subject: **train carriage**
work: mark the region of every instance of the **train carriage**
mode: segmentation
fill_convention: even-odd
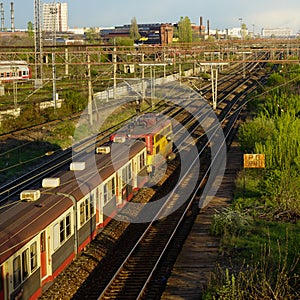
[[[18,80],[26,80],[32,78],[31,69],[26,61],[19,60],[17,61],[0,61],[0,82],[10,82]]]
[[[41,189],[35,190],[23,191],[20,197],[23,201],[4,208],[0,209],[0,300],[9,299],[36,299],[40,294],[45,283],[52,281],[95,236],[98,229],[105,225],[117,212],[117,208],[124,206],[131,198],[136,190],[140,188],[147,181],[146,162],[146,144],[138,140],[112,149],[113,153],[109,151],[101,151],[81,162],[73,162],[69,171],[61,171],[51,178],[44,178]],[[93,164],[96,164],[96,170],[92,169]],[[123,154],[127,152],[127,157]]]

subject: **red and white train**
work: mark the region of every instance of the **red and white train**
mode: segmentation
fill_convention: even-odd
[[[144,185],[148,179],[147,152],[153,154],[155,150],[141,140],[124,140],[120,143],[96,148],[96,153],[85,160],[71,163],[69,170],[59,172],[53,177],[43,179],[40,189],[22,191],[19,202],[0,208],[0,300],[19,299],[35,299],[40,295],[45,284],[54,280],[58,275],[97,234],[99,229],[107,224],[117,212],[121,208],[133,197],[134,193]],[[149,127],[146,139],[154,141],[159,135],[159,141],[165,140],[165,145],[172,144],[170,140],[171,120],[163,121],[158,119]]]
[[[19,60],[17,61],[0,61],[0,82],[13,82],[11,81],[30,79],[32,76],[31,68],[29,67],[27,62],[25,61]]]

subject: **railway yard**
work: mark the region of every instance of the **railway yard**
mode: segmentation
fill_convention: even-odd
[[[217,56],[214,48],[209,56],[206,49],[164,49],[164,59],[173,65],[160,62],[162,49],[145,50],[142,62],[135,62],[143,72],[142,82],[133,77],[117,78],[117,69],[125,62],[130,65],[140,54],[128,55],[128,49],[90,49],[88,61],[101,72],[107,72],[107,67],[113,67],[106,81],[112,83],[111,93],[117,98],[105,101],[94,96],[95,106],[91,105],[91,88],[92,80],[84,79],[89,86],[87,95],[89,99],[86,111],[69,117],[81,128],[78,124],[97,129],[87,133],[81,142],[40,160],[38,168],[31,166],[29,172],[7,181],[0,186],[1,206],[0,264],[1,268],[0,299],[118,299],[201,299],[215,265],[223,260],[219,252],[220,238],[211,235],[210,227],[214,213],[227,207],[232,200],[237,174],[241,171],[243,159],[236,134],[239,127],[251,114],[246,108],[249,101],[256,97],[258,89],[263,89],[270,75],[282,67],[282,63],[291,64],[288,54],[300,53],[297,47],[285,49],[280,41],[272,51],[270,45],[252,47],[251,53],[243,48],[236,50],[237,60],[233,61],[233,51],[226,46]],[[1,135],[1,146],[11,139],[17,140],[52,125],[45,123]],[[133,114],[99,132],[103,120],[114,113],[118,114],[133,108]],[[86,64],[86,53],[80,49],[67,55],[72,56],[70,68],[78,69],[81,63]],[[61,71],[65,71],[65,51],[58,49],[56,62]],[[24,59],[24,54],[10,52],[6,60]],[[127,87],[126,93],[118,95],[117,80]],[[20,218],[15,227],[8,221],[13,220],[14,211]],[[210,79],[200,79],[196,73],[210,73]],[[36,213],[39,209],[44,218],[30,220]],[[27,228],[27,222],[37,224],[39,228]],[[144,80],[147,75],[151,76],[145,88]],[[97,66],[101,57],[108,60]],[[180,69],[179,73],[174,74],[175,67]],[[182,72],[192,70],[185,77]],[[200,53],[206,59],[200,62]],[[61,208],[60,212],[55,208],[58,204]],[[103,84],[99,84],[99,94],[102,88]],[[19,195],[25,195],[22,202]]]

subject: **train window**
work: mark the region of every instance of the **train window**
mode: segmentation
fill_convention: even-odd
[[[107,184],[106,182],[103,186],[103,197],[104,203],[105,205],[108,201],[108,189]]]
[[[53,250],[56,250],[59,246],[59,242],[58,238],[59,234],[59,229],[58,224],[55,224],[53,227]]]
[[[145,165],[145,156],[143,152],[139,157],[139,170],[143,169],[143,168]]]
[[[160,150],[160,146],[158,145],[156,148],[156,154],[158,154]]]
[[[103,194],[104,204],[105,204],[112,200],[112,199],[115,195],[115,179],[113,178],[108,181],[108,182],[103,185]]]
[[[66,217],[66,237],[69,237],[71,234],[71,217],[69,213]]]
[[[47,251],[46,250],[46,234],[47,233],[43,232],[41,234],[41,246],[40,244],[41,248],[41,252]]]
[[[95,213],[95,191],[93,191],[90,195],[90,214],[92,217]]]
[[[20,256],[17,256],[13,261],[13,284],[14,288],[17,288],[21,282],[21,263]]]
[[[10,73],[8,71],[6,74],[6,77],[10,77]]]
[[[65,239],[65,229],[64,220],[61,220],[60,223],[60,243],[62,243]]]
[[[29,261],[29,251],[27,248],[26,250],[22,252],[22,280],[24,280],[28,277],[29,273],[28,263]]]
[[[131,170],[131,164],[128,165],[122,169],[122,187],[124,187],[128,184],[132,177]]]
[[[4,77],[4,73],[1,73],[1,77],[3,78]]]
[[[116,193],[115,188],[115,178],[112,178],[111,183],[111,191],[113,197]]]
[[[37,266],[37,242],[34,242],[30,247],[30,261],[31,271],[32,273]]]
[[[80,205],[80,225],[82,226],[85,222],[85,204],[83,201]]]
[[[93,210],[94,205],[92,205],[91,200],[88,198],[87,198],[81,202],[80,207],[80,226],[81,226],[91,217],[91,213]]]
[[[89,207],[89,203],[88,199],[85,199],[85,218],[86,216],[85,220],[88,220],[89,218],[89,210],[90,212]]]

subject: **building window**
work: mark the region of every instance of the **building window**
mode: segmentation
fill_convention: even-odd
[[[30,247],[30,259],[31,271],[32,273],[37,266],[37,242],[34,242]]]
[[[23,250],[22,257],[22,279],[24,280],[28,277],[29,273],[28,263],[29,261],[29,251],[27,248],[24,252]]]
[[[20,256],[17,256],[13,261],[13,284],[14,288],[16,288],[20,285],[21,281],[21,263]]]

